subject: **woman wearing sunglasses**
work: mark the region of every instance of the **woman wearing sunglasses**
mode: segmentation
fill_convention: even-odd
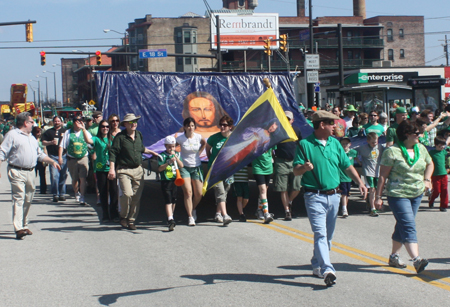
[[[100,194],[100,201],[103,213],[102,219],[102,223],[107,223],[111,220],[118,220],[119,216],[118,209],[118,190],[117,179],[109,180],[107,177],[110,169],[109,162],[109,150],[113,141],[109,137],[110,125],[107,120],[102,120],[99,124],[98,134],[90,139],[85,138],[85,141],[89,144],[93,145],[96,156],[94,163],[94,171],[96,174],[98,190]],[[110,201],[108,205],[108,195]]]
[[[399,254],[403,244],[412,260],[417,273],[422,272],[428,264],[428,260],[420,258],[416,231],[415,218],[419,208],[424,191],[431,188],[431,178],[434,167],[432,160],[425,146],[419,143],[419,137],[420,133],[419,128],[416,122],[403,121],[398,126],[396,130],[398,141],[395,145],[390,147],[383,152],[380,164],[380,175],[377,188],[375,206],[380,210],[383,203],[381,197],[386,182],[387,197],[389,206],[391,209],[396,220],[396,224],[392,237],[392,252],[389,258],[389,265],[398,268],[406,268],[406,264],[400,260]]]

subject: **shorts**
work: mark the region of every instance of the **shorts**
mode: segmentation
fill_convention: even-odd
[[[254,178],[257,184],[258,185],[262,185],[264,184],[268,186],[270,182],[270,179],[271,175],[263,175],[253,174]]]
[[[245,199],[249,199],[249,189],[248,182],[234,182],[234,195],[237,197],[242,197]]]
[[[231,185],[226,183],[223,181],[215,185],[213,188],[215,194],[215,198],[216,204],[217,205],[221,202],[226,202],[228,192],[229,192]]]
[[[201,166],[202,165],[195,167],[186,167],[186,166],[180,169],[180,173],[182,178],[190,178],[193,180],[198,180],[202,182],[203,182],[203,176]]]
[[[377,188],[378,178],[379,177],[374,177],[366,176],[367,186],[370,188]]]
[[[350,196],[351,182],[341,182],[339,186],[339,188],[342,192],[341,191],[341,196]]]
[[[165,204],[175,204],[177,200],[177,187],[174,180],[162,180],[161,183],[161,190],[164,198]]]
[[[68,162],[67,160],[68,169],[72,179],[72,183],[77,181],[81,178],[87,178],[89,167],[89,159],[86,155],[85,157],[79,159],[68,157],[67,156]]]

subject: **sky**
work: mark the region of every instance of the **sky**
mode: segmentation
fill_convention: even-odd
[[[80,50],[85,52],[106,51],[109,46],[121,44],[122,35],[112,32],[104,33],[103,29],[111,29],[123,33],[130,22],[149,14],[155,17],[178,17],[188,12],[204,15],[206,11],[205,1],[214,9],[222,9],[222,0],[149,0],[144,1],[126,0],[91,1],[87,0],[28,0],[14,1],[0,0],[0,23],[33,20],[37,21],[33,26],[34,42],[30,43],[25,42],[25,25],[0,26],[0,101],[10,101],[10,84],[17,83],[27,83],[37,90],[38,82],[29,80],[40,80],[41,90],[44,96],[47,81],[49,99],[54,99],[54,77],[56,77],[57,99],[62,99],[61,67],[53,64],[60,64],[60,58],[81,57],[76,55],[47,55],[47,64],[41,67],[39,52],[43,50],[50,52],[70,52]],[[382,15],[417,15],[425,17],[425,57],[426,65],[434,66],[445,65],[446,61],[443,49],[445,34],[450,40],[450,13],[434,5],[424,5],[424,1],[414,0],[366,0],[366,8],[367,18]],[[353,0],[312,0],[312,18],[324,16],[351,16],[353,12]],[[258,0],[258,5],[255,10],[256,13],[277,13],[281,16],[296,16],[296,0]],[[33,91],[29,90],[29,101],[33,100]],[[310,16],[307,8],[305,16]],[[441,0],[442,5],[446,1]]]

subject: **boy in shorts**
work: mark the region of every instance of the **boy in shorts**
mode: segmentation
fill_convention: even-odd
[[[246,166],[234,174],[234,182],[233,186],[234,190],[234,193],[237,198],[237,208],[240,216],[239,219],[240,222],[246,222],[246,217],[243,211],[249,201],[249,197],[248,174],[248,170],[247,166]]]
[[[381,156],[384,149],[384,145],[378,143],[378,136],[375,132],[371,132],[367,134],[367,144],[361,146],[356,149],[361,157],[363,173],[366,179],[366,183],[369,190],[369,194],[368,198],[370,207],[370,216],[374,217],[378,217],[378,213],[375,207],[375,194],[377,186],[379,174]]]
[[[339,188],[342,192],[341,191],[341,195],[342,217],[346,218],[348,215],[347,204],[348,206],[348,199],[350,195],[351,183],[351,178],[344,172],[340,169],[340,183]],[[353,166],[354,160],[358,154],[356,150],[350,148],[351,144],[351,140],[347,137],[342,137],[340,142]]]
[[[435,149],[429,152],[434,164],[434,171],[431,178],[433,190],[429,202],[429,207],[433,209],[435,199],[440,195],[440,212],[446,212],[448,207],[448,170],[446,166],[446,138],[439,136],[434,139]]]
[[[176,141],[173,136],[167,136],[164,141],[166,151],[162,152],[158,161],[158,171],[160,174],[161,184],[161,188],[165,202],[166,212],[168,219],[168,225],[169,231],[173,231],[176,224],[173,217],[173,213],[175,208],[176,203],[177,191],[177,186],[175,185],[176,173],[176,169],[182,168],[183,164],[179,156],[179,153],[175,152]]]

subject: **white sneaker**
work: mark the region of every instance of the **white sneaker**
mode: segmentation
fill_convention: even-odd
[[[313,268],[313,272],[312,274],[317,277],[321,278],[325,277],[321,274],[321,268],[319,267],[315,267],[317,268]]]
[[[222,213],[216,213],[215,216],[214,220],[216,221],[214,222],[223,223],[223,218],[221,214]]]
[[[80,202],[80,199],[81,195],[79,192],[75,194],[75,198],[76,202]]]
[[[342,211],[342,217],[348,217],[348,212],[346,209]]]
[[[273,221],[273,215],[269,213],[265,213],[264,216],[264,224],[268,224]]]
[[[192,212],[192,215],[194,219],[194,221],[197,221],[197,217],[196,210],[195,208]]]
[[[193,217],[189,217],[188,224],[188,226],[195,226],[195,224],[196,226],[195,221]]]
[[[223,218],[223,226],[226,226],[232,222],[232,219],[229,215],[225,215]]]
[[[257,219],[262,220],[264,220],[264,215],[262,209],[257,209],[256,213],[255,214],[257,218]]]

